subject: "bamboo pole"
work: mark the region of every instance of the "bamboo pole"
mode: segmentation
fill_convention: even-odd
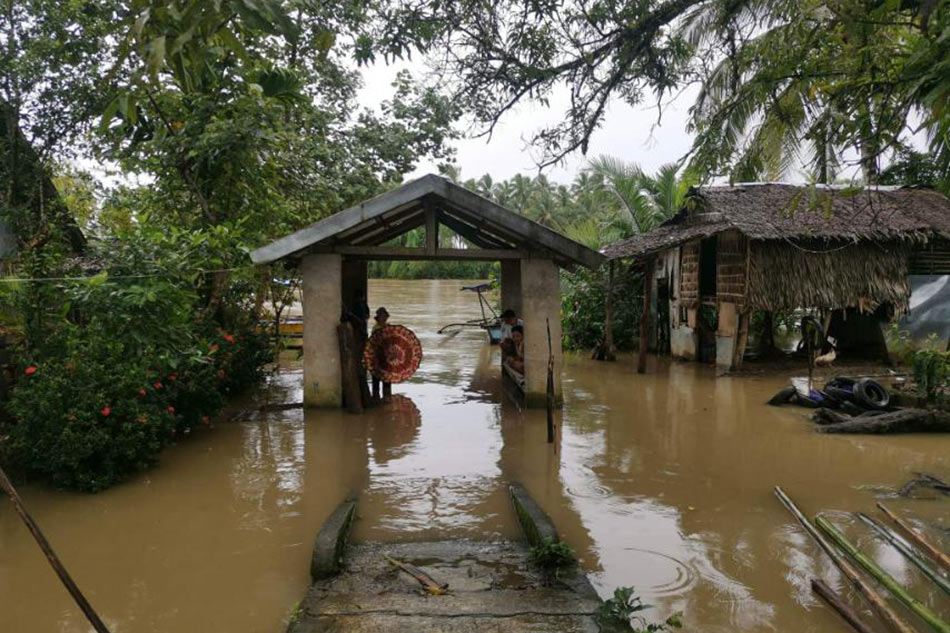
[[[859,633],[874,633],[874,631],[860,619],[858,615],[840,596],[820,579],[812,578],[811,583],[812,590],[826,601],[835,611]]]
[[[777,497],[808,533],[828,555],[851,585],[867,600],[875,611],[891,630],[901,633],[916,633],[916,631],[903,621],[878,592],[865,581],[854,566],[836,550],[808,520],[780,486],[775,486],[775,493]]]
[[[950,633],[950,625],[943,621],[940,617],[912,595],[890,575],[876,564],[873,560],[858,549],[824,517],[819,516],[815,520],[816,525],[844,551],[861,567],[876,580],[887,588],[890,593],[921,618],[938,633]]]
[[[876,506],[887,516],[922,548],[942,567],[950,572],[950,557],[949,557],[912,528],[908,524],[881,503],[879,501]]]
[[[74,582],[38,526],[26,509],[13,485],[7,477],[4,471],[0,467],[0,488],[8,494],[16,510],[65,587],[97,633],[109,633],[108,629]]]
[[[950,594],[950,581],[933,568],[926,560],[913,550],[912,546],[891,529],[863,513],[858,513],[858,517],[915,565],[946,593]]]

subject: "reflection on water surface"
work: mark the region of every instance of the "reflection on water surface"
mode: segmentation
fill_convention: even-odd
[[[655,363],[647,375],[636,375],[630,357],[613,364],[591,362],[582,354],[567,356],[564,377],[565,402],[557,453],[546,443],[543,412],[522,412],[501,387],[496,353],[477,330],[444,337],[435,332],[443,324],[478,314],[478,306],[457,282],[371,282],[370,305],[386,305],[396,322],[413,328],[423,343],[425,359],[411,382],[397,386],[393,405],[360,417],[334,411],[272,413],[200,433],[164,454],[160,466],[113,490],[92,497],[26,487],[22,494],[73,575],[116,633],[177,632],[274,632],[306,589],[310,546],[321,521],[350,493],[360,495],[356,540],[417,540],[458,537],[495,538],[519,536],[504,488],[509,481],[522,481],[552,517],[603,595],[619,585],[633,585],[661,614],[683,609],[689,631],[845,631],[844,626],[811,596],[808,581],[817,574],[842,587],[832,568],[771,497],[771,486],[781,483],[807,511],[872,511],[874,498],[891,493],[920,469],[950,479],[950,438],[941,436],[859,437],[815,435],[799,409],[774,409],[761,404],[785,381],[777,378],[715,378],[710,370],[691,364]],[[0,631],[87,631],[86,625],[7,503],[0,504]],[[950,618],[950,602],[846,513],[831,518],[935,609]],[[890,501],[898,511],[947,532],[950,501]],[[299,401],[299,373],[290,372],[273,379],[268,392],[273,400]]]

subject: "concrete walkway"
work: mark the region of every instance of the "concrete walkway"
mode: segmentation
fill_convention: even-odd
[[[441,542],[389,544],[370,543],[347,546],[343,570],[338,575],[314,583],[300,606],[298,619],[289,629],[289,633],[444,633],[519,633],[523,632],[596,633],[599,629],[592,615],[601,603],[583,573],[552,583],[546,581],[530,561],[530,553],[525,545],[509,542],[490,543],[463,541]],[[399,561],[417,566],[441,584],[448,584],[449,594],[442,596],[425,595],[415,579],[386,562],[387,555]]]

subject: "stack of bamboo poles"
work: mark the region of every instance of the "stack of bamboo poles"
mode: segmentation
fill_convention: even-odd
[[[828,555],[858,594],[865,598],[881,621],[891,630],[900,633],[917,633],[906,621],[865,578],[861,572],[873,579],[937,633],[950,633],[950,625],[925,604],[917,599],[902,585],[854,545],[824,517],[818,516],[811,523],[781,487],[775,487],[775,494],[806,531]],[[910,541],[880,522],[862,513],[858,514],[859,519],[893,546],[943,591],[950,594],[950,558],[921,534],[880,503],[877,507],[906,534]],[[858,632],[868,633],[873,631],[843,599],[819,579],[812,579],[812,588]],[[918,552],[914,545],[925,553]]]

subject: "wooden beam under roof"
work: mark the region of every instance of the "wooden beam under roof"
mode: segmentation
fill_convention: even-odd
[[[452,249],[438,248],[433,255],[428,253],[425,248],[384,246],[361,246],[333,245],[315,247],[306,251],[308,253],[337,254],[360,259],[377,260],[459,260],[492,261],[529,258],[533,255],[526,251],[515,249]]]
[[[379,245],[408,232],[425,224],[425,215],[421,208],[418,212],[406,218],[402,219],[397,223],[391,223],[375,227],[373,231],[364,233],[346,242],[352,245]]]
[[[517,248],[514,244],[505,242],[494,236],[481,231],[477,228],[461,221],[447,213],[443,213],[440,218],[440,222],[464,238],[481,248]]]

